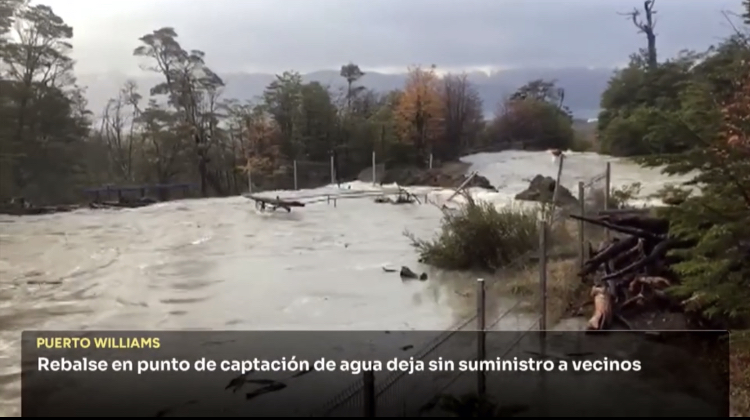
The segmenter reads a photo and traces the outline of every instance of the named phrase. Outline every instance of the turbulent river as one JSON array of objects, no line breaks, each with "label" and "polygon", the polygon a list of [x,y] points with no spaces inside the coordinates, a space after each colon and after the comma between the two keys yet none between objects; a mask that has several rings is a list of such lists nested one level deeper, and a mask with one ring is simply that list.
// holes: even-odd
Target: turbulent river
[{"label": "turbulent river", "polygon": [[[0,216],[0,416],[20,414],[20,332],[26,329],[88,330],[101,329],[220,329],[229,330],[276,329],[299,330],[429,330],[446,328],[473,312],[474,299],[468,299],[465,291],[473,288],[472,276],[440,273],[416,263],[417,255],[404,234],[405,229],[419,237],[431,237],[439,227],[441,212],[433,205],[393,206],[373,203],[371,198],[339,200],[336,207],[323,201],[292,212],[259,213],[248,199],[237,197],[167,202],[139,209],[81,211],[42,216]],[[464,159],[496,186],[500,192],[475,191],[477,197],[504,206],[537,174],[555,176],[558,167],[549,153],[515,151],[468,156]],[[646,195],[675,180],[627,162],[612,161],[612,186],[641,182]],[[603,172],[609,156],[570,153],[566,159],[562,183],[575,192],[576,184]],[[405,265],[429,273],[431,280],[402,282],[396,273],[385,273],[380,267]],[[520,314],[499,323],[498,329],[521,329],[532,321]],[[286,197],[335,193],[339,187],[325,187],[314,190],[279,192]],[[419,194],[430,194],[430,201],[441,203],[453,193],[417,187]],[[491,296],[498,311],[514,303],[509,297]],[[369,184],[357,182],[341,186],[352,190],[375,189]]]}]

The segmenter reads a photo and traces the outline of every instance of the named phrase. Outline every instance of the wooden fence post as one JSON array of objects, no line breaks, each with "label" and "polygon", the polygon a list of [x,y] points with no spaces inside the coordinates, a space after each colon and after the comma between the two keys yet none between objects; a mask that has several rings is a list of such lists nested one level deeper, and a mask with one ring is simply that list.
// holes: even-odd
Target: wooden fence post
[{"label": "wooden fence post", "polygon": [[[606,163],[605,181],[604,204],[604,211],[609,210],[610,199],[611,181],[611,162]],[[606,239],[609,240],[611,239],[611,234],[610,230],[605,228]]]},{"label": "wooden fence post", "polygon": [[294,160],[293,162],[293,166],[294,186],[294,190],[298,190],[298,179],[297,164],[297,160]]},{"label": "wooden fence post", "polygon": [[[578,235],[579,247],[578,251],[579,255],[579,267],[582,268],[586,259],[585,242],[585,223],[581,220],[577,221],[578,227]],[[585,217],[585,191],[584,182],[580,181],[578,185],[578,198],[580,206],[580,216]]]},{"label": "wooden fence post", "polygon": [[548,226],[546,220],[540,221],[539,235],[539,275],[540,283],[541,307],[540,330],[545,331],[547,328],[547,228]]}]

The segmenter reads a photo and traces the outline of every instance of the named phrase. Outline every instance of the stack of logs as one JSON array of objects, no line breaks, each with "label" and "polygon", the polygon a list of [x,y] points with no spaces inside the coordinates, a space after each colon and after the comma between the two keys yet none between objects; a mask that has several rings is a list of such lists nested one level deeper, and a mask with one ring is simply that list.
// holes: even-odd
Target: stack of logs
[{"label": "stack of logs", "polygon": [[627,329],[634,329],[628,318],[646,311],[671,311],[681,309],[682,305],[666,294],[664,289],[679,282],[679,278],[669,267],[680,260],[666,253],[673,249],[690,247],[691,243],[669,237],[669,221],[654,217],[625,215],[594,218],[571,215],[571,218],[605,228],[616,233],[611,240],[606,240],[595,249],[589,242],[589,258],[585,260],[579,274],[585,284],[590,285],[594,308],[594,313],[588,323],[588,330],[602,330],[610,328],[615,321]]}]

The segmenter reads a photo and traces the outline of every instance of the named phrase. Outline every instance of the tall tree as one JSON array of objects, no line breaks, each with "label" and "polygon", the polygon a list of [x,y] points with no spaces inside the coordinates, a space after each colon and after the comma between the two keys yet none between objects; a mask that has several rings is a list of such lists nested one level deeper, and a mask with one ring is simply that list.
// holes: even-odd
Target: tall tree
[{"label": "tall tree", "polygon": [[169,103],[180,115],[178,128],[183,136],[193,138],[202,195],[207,196],[207,182],[211,184],[221,195],[221,184],[208,172],[209,154],[214,139],[210,135],[211,130],[215,125],[217,117],[214,112],[215,99],[224,85],[223,80],[206,65],[204,52],[196,50],[188,51],[182,48],[177,39],[178,35],[173,28],[165,27],[143,36],[138,40],[143,44],[134,50],[133,55],[150,59],[152,63],[150,70],[160,74],[165,78],[162,82],[151,88],[151,95],[167,95]]},{"label": "tall tree", "polygon": [[459,157],[460,153],[466,150],[475,143],[484,124],[484,119],[482,111],[483,107],[481,99],[475,87],[470,83],[466,74],[455,75],[449,74],[442,79],[442,96],[444,108],[444,139],[440,151],[441,159],[453,159]]},{"label": "tall tree", "polygon": [[302,101],[303,97],[302,92],[303,87],[302,78],[298,72],[289,71],[276,76],[275,80],[267,86],[263,94],[264,102],[268,112],[274,119],[281,133],[281,154],[293,159],[302,153],[304,148],[301,133],[301,127],[303,114]]},{"label": "tall tree", "polygon": [[[74,163],[79,157],[83,141],[87,134],[89,120],[82,94],[76,85],[73,73],[73,60],[69,57],[72,47],[69,41],[73,35],[73,29],[47,5],[31,5],[26,1],[11,1],[3,3],[0,13],[0,27],[4,32],[0,52],[4,65],[0,103],[3,107],[3,125],[0,154],[5,155],[12,188],[3,192],[59,200],[71,199],[76,177],[80,175],[81,166]],[[53,187],[63,180],[69,183],[67,188]]]},{"label": "tall tree", "polygon": [[642,18],[641,11],[635,8],[630,12],[623,14],[630,18],[634,25],[638,28],[639,32],[645,34],[647,41],[646,57],[649,69],[655,69],[658,64],[657,57],[655,28],[657,23],[655,17],[657,11],[654,10],[655,0],[645,0],[643,6],[643,13],[646,19]]},{"label": "tall tree", "polygon": [[139,116],[139,103],[142,97],[138,92],[138,87],[134,81],[128,81],[121,89],[117,96],[108,102],[102,114],[100,133],[109,151],[109,160],[112,165],[111,169],[117,173],[119,179],[130,182],[134,182],[135,170],[134,164],[137,141],[135,133],[137,122],[136,120]]},{"label": "tall tree", "polygon": [[410,68],[405,85],[403,94],[400,99],[396,112],[396,116],[403,141],[404,140],[412,143],[420,159],[419,163],[423,164],[428,153],[430,153],[442,134],[443,126],[443,113],[444,107],[439,79],[435,71],[434,65],[430,69],[426,70],[419,67]]},{"label": "tall tree", "polygon": [[347,82],[347,91],[346,95],[347,105],[347,112],[351,113],[351,107],[353,98],[365,88],[361,87],[355,87],[354,84],[355,83],[366,74],[355,64],[350,62],[350,63],[341,67],[340,74]]}]

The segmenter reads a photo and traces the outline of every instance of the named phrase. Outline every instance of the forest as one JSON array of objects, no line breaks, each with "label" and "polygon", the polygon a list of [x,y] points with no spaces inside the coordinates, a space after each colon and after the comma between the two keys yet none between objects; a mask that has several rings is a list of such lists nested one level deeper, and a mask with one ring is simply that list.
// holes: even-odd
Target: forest
[{"label": "forest", "polygon": [[723,320],[725,324],[747,329],[750,324],[750,189],[750,0],[742,1],[742,14],[723,13],[732,33],[703,53],[687,51],[674,58],[660,60],[657,51],[653,6],[655,0],[647,0],[643,10],[634,10],[629,17],[647,41],[646,48],[631,57],[630,65],[616,73],[602,97],[602,110],[598,123],[598,141],[601,152],[619,156],[627,156],[647,167],[663,167],[663,173],[692,175],[686,185],[670,185],[662,191],[662,198],[672,197],[672,204],[661,211],[670,223],[670,236],[693,245],[678,252],[679,263],[673,268],[682,276],[682,284],[673,291],[688,298],[687,307],[708,317]]},{"label": "forest", "polygon": [[431,154],[436,162],[451,161],[472,150],[502,149],[519,140],[534,149],[567,148],[574,144],[573,117],[564,105],[564,92],[552,81],[534,80],[499,105],[496,118],[485,122],[480,98],[465,74],[436,75],[436,67],[412,67],[402,90],[375,93],[359,84],[368,75],[354,63],[342,64],[340,73],[348,88],[336,90],[316,82],[304,83],[298,71],[283,71],[255,101],[243,102],[222,96],[224,81],[210,66],[210,55],[181,45],[176,30],[165,26],[142,36],[135,51],[122,51],[138,57],[145,71],[157,73],[162,81],[158,85],[141,87],[129,80],[103,110],[88,110],[83,87],[76,84],[75,63],[71,58],[73,29],[48,6],[21,0],[4,0],[0,17],[2,72],[0,142],[0,203],[19,196],[36,203],[60,203],[80,200],[82,188],[107,184],[128,185],[188,182],[198,186],[200,196],[234,195],[247,188],[247,171],[251,171],[253,183],[262,188],[290,188],[291,162],[298,161],[301,188],[327,184],[330,155],[336,155],[338,177],[350,180],[372,163],[372,152],[377,153],[379,163],[425,166]]}]

